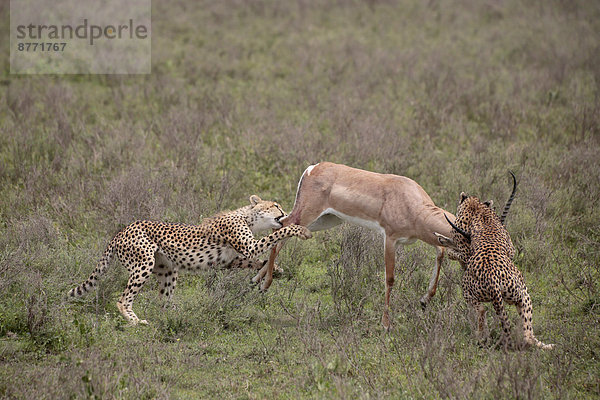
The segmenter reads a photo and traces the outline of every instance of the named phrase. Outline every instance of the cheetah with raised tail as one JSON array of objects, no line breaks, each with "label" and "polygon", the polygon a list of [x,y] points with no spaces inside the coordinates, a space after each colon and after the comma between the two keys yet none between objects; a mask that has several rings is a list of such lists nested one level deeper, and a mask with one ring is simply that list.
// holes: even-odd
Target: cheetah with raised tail
[{"label": "cheetah with raised tail", "polygon": [[514,248],[509,235],[503,224],[503,220],[491,209],[491,202],[483,203],[476,197],[461,193],[461,199],[454,224],[446,217],[454,229],[452,238],[437,234],[440,244],[452,249],[458,254],[464,269],[462,284],[463,295],[468,304],[472,305],[478,314],[478,338],[483,341],[487,335],[484,302],[491,302],[501,322],[503,330],[502,343],[508,347],[510,334],[510,326],[503,302],[515,305],[522,320],[524,338],[527,346],[533,345],[545,349],[552,349],[554,345],[541,343],[533,334],[532,321],[532,305],[523,276],[513,263]]},{"label": "cheetah with raised tail", "polygon": [[[278,203],[270,201],[264,201],[254,194],[250,199],[250,204],[234,211],[221,213],[204,221],[199,225],[189,225],[148,221],[137,221],[129,225],[115,235],[107,247],[96,268],[87,281],[69,291],[68,296],[72,297],[84,295],[97,284],[98,277],[104,273],[115,255],[130,274],[126,288],[117,304],[120,313],[133,325],[148,322],[138,318],[132,308],[133,300],[151,274],[155,274],[159,283],[160,293],[169,301],[175,287],[179,270],[195,270],[217,266],[262,268],[264,262],[256,260],[257,256],[269,249],[285,238],[296,236],[302,239],[311,238],[311,232],[305,227],[297,225],[283,227],[279,220],[286,215]],[[257,241],[252,234],[269,229],[279,229]]]}]

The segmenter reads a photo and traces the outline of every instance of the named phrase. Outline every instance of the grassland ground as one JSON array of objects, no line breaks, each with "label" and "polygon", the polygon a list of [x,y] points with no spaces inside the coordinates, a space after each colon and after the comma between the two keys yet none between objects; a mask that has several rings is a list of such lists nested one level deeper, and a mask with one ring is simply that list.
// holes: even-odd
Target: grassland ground
[{"label": "grassland ground", "polygon": [[[600,3],[593,1],[360,1],[153,2],[152,74],[137,76],[83,75],[49,76],[12,76],[5,57],[0,81],[0,344],[0,398],[484,398],[573,399],[600,397],[600,164]],[[418,304],[434,263],[435,251],[423,243],[397,249],[397,281],[392,296],[393,329],[386,334],[380,324],[384,290],[382,240],[371,232],[349,225],[316,234],[306,243],[291,239],[278,260],[285,271],[265,295],[249,284],[251,271],[217,270],[182,276],[174,295],[175,308],[163,310],[153,279],[136,299],[135,311],[151,325],[127,328],[115,305],[127,278],[122,266],[113,265],[95,292],[81,301],[65,302],[65,292],[88,277],[111,236],[136,218],[196,223],[218,211],[243,206],[251,194],[278,201],[290,211],[299,177],[306,166],[324,159],[365,169],[408,176],[419,182],[439,206],[454,212],[461,190],[503,204],[510,191],[509,168],[519,177],[519,188],[508,219],[508,229],[517,250],[515,262],[524,275],[533,301],[533,330],[542,341],[557,344],[555,351],[506,352],[478,347],[469,311],[460,291],[461,268],[451,261],[444,264],[438,292],[424,312]],[[0,32],[8,38],[8,1],[0,2]],[[496,319],[489,322],[493,339],[500,335]],[[0,54],[9,55],[7,40],[0,42]],[[510,318],[517,327],[517,313],[510,307]]]}]

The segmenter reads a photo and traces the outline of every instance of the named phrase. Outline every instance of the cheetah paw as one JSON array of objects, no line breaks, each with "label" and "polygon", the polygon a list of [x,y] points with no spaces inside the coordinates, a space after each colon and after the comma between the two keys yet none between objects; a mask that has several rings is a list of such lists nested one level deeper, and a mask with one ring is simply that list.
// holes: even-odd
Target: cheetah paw
[{"label": "cheetah paw", "polygon": [[312,237],[312,234],[309,229],[305,227],[301,227],[299,232],[297,235],[299,238],[304,240],[309,239]]}]

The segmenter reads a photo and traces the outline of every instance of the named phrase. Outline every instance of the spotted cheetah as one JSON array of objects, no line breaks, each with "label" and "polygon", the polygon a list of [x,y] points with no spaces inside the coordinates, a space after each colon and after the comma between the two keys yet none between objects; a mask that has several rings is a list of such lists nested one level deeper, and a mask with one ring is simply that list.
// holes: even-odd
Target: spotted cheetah
[{"label": "spotted cheetah", "polygon": [[499,217],[491,207],[491,202],[482,202],[476,197],[462,193],[454,224],[446,217],[454,229],[453,238],[437,234],[440,244],[453,249],[462,261],[464,272],[462,283],[463,295],[468,304],[472,305],[478,314],[478,337],[482,342],[488,335],[483,302],[491,302],[501,322],[503,330],[502,342],[506,348],[509,344],[510,326],[503,302],[515,305],[522,320],[524,337],[527,346],[533,345],[545,349],[551,349],[554,345],[541,343],[533,334],[531,300],[526,287],[523,276],[512,261],[515,250],[509,235],[503,224],[503,218]]},{"label": "spotted cheetah", "polygon": [[[278,203],[263,200],[254,195],[250,197],[250,204],[234,211],[222,213],[204,221],[199,225],[189,225],[148,221],[137,221],[124,228],[112,239],[98,263],[96,268],[87,281],[69,291],[68,296],[82,296],[97,284],[98,277],[105,272],[112,258],[116,255],[121,264],[126,267],[130,275],[126,288],[117,304],[120,313],[133,325],[140,323],[147,324],[147,320],[139,320],[132,308],[133,300],[151,274],[155,274],[159,283],[160,293],[169,301],[176,284],[179,270],[195,270],[217,266],[242,267],[251,266],[257,268],[263,267],[264,262],[258,261],[256,257],[282,240],[293,235],[305,240],[312,236],[307,227],[292,225],[283,228],[280,219],[286,215]],[[259,240],[255,240],[253,233],[272,228],[277,230]]]}]

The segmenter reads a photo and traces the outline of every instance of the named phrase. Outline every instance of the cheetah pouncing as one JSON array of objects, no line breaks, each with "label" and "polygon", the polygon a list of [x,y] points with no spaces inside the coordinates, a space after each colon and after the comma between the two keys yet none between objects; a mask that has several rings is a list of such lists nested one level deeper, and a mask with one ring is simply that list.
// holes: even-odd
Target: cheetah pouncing
[{"label": "cheetah pouncing", "polygon": [[515,305],[521,318],[526,345],[533,345],[545,349],[551,349],[555,345],[542,343],[533,335],[532,320],[532,304],[522,274],[513,263],[514,249],[511,239],[501,220],[491,207],[491,203],[483,203],[476,197],[461,193],[461,199],[456,216],[455,224],[448,220],[454,229],[453,238],[437,234],[440,244],[451,248],[460,255],[464,269],[462,283],[463,295],[468,304],[472,305],[478,314],[478,337],[483,340],[487,335],[484,302],[491,302],[501,322],[503,330],[502,340],[505,345],[509,344],[510,325],[503,302]]},{"label": "cheetah pouncing", "polygon": [[[311,238],[311,232],[304,226],[292,225],[283,228],[279,220],[286,215],[278,203],[270,201],[263,201],[257,196],[251,196],[249,205],[233,211],[219,214],[204,221],[199,225],[189,225],[147,221],[137,221],[124,228],[112,239],[89,279],[67,293],[71,297],[82,296],[97,284],[98,277],[105,272],[112,258],[116,255],[121,264],[126,267],[130,274],[126,289],[117,304],[119,311],[132,324],[147,324],[146,320],[139,320],[132,308],[133,300],[151,274],[155,274],[159,283],[160,293],[169,301],[175,287],[179,270],[193,270],[220,265],[234,267],[261,267],[263,263],[255,258],[287,237],[296,236],[302,239]],[[272,228],[278,230],[259,240],[254,239],[253,233]]]}]

